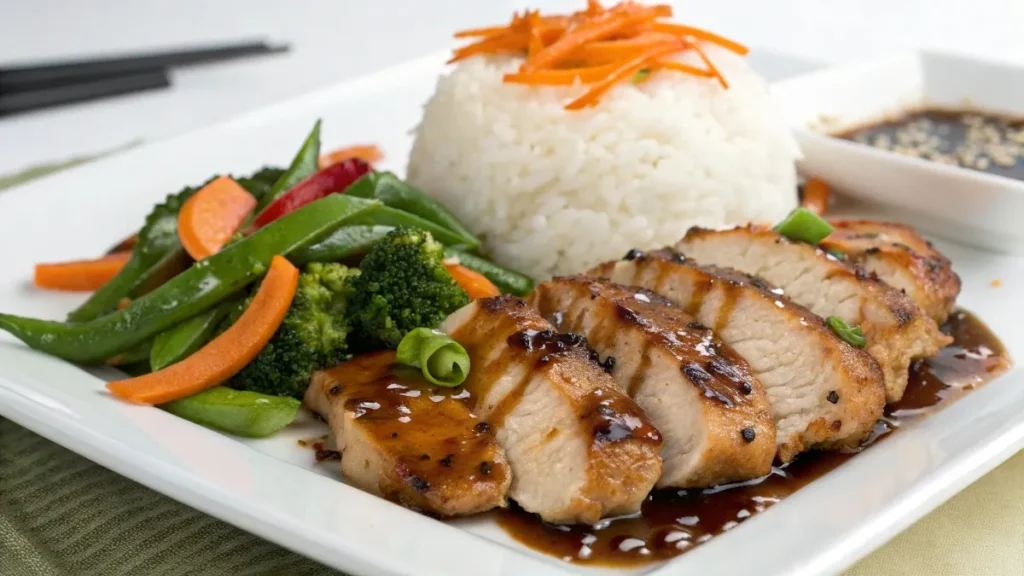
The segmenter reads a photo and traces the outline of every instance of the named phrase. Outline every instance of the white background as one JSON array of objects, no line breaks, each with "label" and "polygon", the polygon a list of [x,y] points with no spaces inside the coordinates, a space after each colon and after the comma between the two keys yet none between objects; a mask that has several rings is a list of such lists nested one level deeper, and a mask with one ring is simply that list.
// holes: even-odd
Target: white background
[{"label": "white background", "polygon": [[[39,60],[263,37],[293,45],[289,55],[191,69],[174,74],[174,89],[0,120],[0,174],[40,162],[117,147],[140,137],[149,140],[187,131],[260,106],[445,47],[455,29],[505,22],[513,10],[531,6],[570,11],[583,5],[585,0],[320,0],[273,1],[267,0],[3,0],[0,12],[0,65],[21,64]],[[843,62],[923,46],[1024,62],[1024,0],[692,0],[672,2],[679,20],[709,28],[753,46],[829,62]]]}]

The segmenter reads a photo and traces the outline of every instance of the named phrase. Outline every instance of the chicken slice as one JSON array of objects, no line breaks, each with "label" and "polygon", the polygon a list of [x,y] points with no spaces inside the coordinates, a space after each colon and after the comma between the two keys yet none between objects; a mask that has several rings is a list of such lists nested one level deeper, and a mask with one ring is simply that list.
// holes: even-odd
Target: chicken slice
[{"label": "chicken slice", "polygon": [[790,240],[771,230],[746,227],[722,231],[692,228],[675,248],[699,262],[734,268],[745,273],[760,277],[783,290],[790,299],[824,318],[835,316],[852,325],[859,325],[867,341],[865,349],[877,360],[883,372],[888,403],[898,401],[902,396],[908,380],[908,370],[912,360],[931,356],[950,341],[910,298],[861,268],[846,264],[816,246]]},{"label": "chicken slice", "polygon": [[702,487],[754,478],[769,473],[775,452],[775,431],[766,394],[741,357],[718,340],[706,327],[695,325],[695,318],[653,293],[579,276],[555,278],[538,286],[529,301],[561,331],[580,333],[601,356],[619,386],[636,401],[663,435],[662,457],[665,464],[659,487]]},{"label": "chicken slice", "polygon": [[336,367],[315,373],[305,396],[306,405],[328,420],[342,456],[341,467],[343,475],[359,488],[420,511],[441,516],[469,515],[505,505],[511,478],[511,471],[501,447],[482,421],[471,413],[462,390],[432,388],[422,379],[393,371],[395,354],[389,351],[359,356]]},{"label": "chicken slice", "polygon": [[594,362],[583,338],[573,335],[560,335],[521,299],[504,296],[475,301],[447,317],[441,328],[467,349],[471,359],[471,371],[463,387],[470,393],[473,411],[491,425],[512,466],[513,480],[508,494],[525,509],[552,523],[595,523],[600,517],[635,513],[661,473],[660,435],[634,401],[618,391],[609,376]]},{"label": "chicken slice", "polygon": [[776,427],[777,458],[786,463],[805,449],[855,448],[871,433],[885,406],[883,375],[877,363],[870,355],[838,338],[819,317],[781,295],[781,291],[754,277],[729,269],[698,265],[670,248],[644,253],[632,250],[622,261],[605,263],[587,273],[591,276],[605,278],[615,283],[640,287],[654,291],[694,316],[746,360],[752,373],[766,389]]},{"label": "chicken slice", "polygon": [[952,269],[951,262],[911,227],[901,224],[872,221],[840,220],[831,222],[836,230],[820,244],[825,250],[841,252],[847,259],[873,273],[893,287],[903,291],[930,317],[938,324],[942,324],[951,312],[961,288],[960,278]]}]

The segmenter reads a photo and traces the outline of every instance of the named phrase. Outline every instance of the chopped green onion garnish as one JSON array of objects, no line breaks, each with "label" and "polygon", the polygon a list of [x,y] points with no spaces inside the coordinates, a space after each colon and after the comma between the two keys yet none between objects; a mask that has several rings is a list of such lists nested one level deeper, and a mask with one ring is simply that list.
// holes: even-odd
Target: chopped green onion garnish
[{"label": "chopped green onion garnish", "polygon": [[834,258],[843,262],[846,258],[846,254],[841,251],[832,249],[834,250],[827,250],[826,252]]},{"label": "chopped green onion garnish", "polygon": [[643,81],[650,74],[651,70],[648,68],[643,68],[636,72],[632,80],[633,83],[638,83]]},{"label": "chopped green onion garnish", "polygon": [[831,316],[826,319],[826,323],[833,332],[839,337],[851,345],[858,348],[863,348],[866,344],[866,339],[860,327],[858,326],[851,326],[842,319],[836,316]]},{"label": "chopped green onion garnish", "polygon": [[811,244],[816,244],[828,236],[833,231],[833,227],[826,221],[805,208],[799,207],[793,211],[773,229],[775,231],[793,241],[804,242]]},{"label": "chopped green onion garnish", "polygon": [[468,354],[461,345],[442,332],[426,328],[416,328],[408,333],[398,345],[396,358],[399,363],[419,368],[427,381],[440,386],[455,387],[465,381],[470,369],[470,360]]}]

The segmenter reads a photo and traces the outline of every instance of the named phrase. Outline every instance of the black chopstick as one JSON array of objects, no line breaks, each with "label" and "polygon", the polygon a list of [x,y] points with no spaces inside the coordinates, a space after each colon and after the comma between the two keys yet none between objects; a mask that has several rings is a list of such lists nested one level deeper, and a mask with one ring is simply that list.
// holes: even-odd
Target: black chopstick
[{"label": "black chopstick", "polygon": [[249,56],[266,55],[288,51],[288,45],[270,45],[265,42],[246,42],[237,44],[144,54],[124,57],[116,57],[60,62],[32,66],[10,67],[0,67],[0,95],[34,91],[70,84],[142,73],[149,74],[157,69],[197,64]]},{"label": "black chopstick", "polygon": [[0,117],[50,107],[155,89],[170,87],[170,80],[166,69],[158,68],[149,70],[144,70],[131,74],[97,79],[28,91],[12,93],[0,93]]}]

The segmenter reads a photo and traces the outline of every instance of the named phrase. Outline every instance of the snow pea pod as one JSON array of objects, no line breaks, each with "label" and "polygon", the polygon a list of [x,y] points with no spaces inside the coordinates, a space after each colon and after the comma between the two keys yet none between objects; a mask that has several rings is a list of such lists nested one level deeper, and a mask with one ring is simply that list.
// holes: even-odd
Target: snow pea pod
[{"label": "snow pea pod", "polygon": [[438,240],[448,244],[463,244],[473,251],[481,245],[478,239],[441,203],[389,172],[371,172],[354,183],[344,193],[351,196],[381,200],[385,205],[429,221],[449,231],[459,238],[459,242],[446,242],[435,235]]},{"label": "snow pea pod", "polygon": [[238,292],[263,275],[275,255],[286,255],[298,248],[315,242],[345,223],[350,218],[377,207],[380,203],[341,195],[332,195],[309,205],[286,216],[248,237],[197,263],[168,282],[115,313],[85,323],[65,323],[0,314],[0,328],[12,334],[30,347],[70,361],[86,363],[98,362],[123,352],[166,329],[209,309]]},{"label": "snow pea pod", "polygon": [[420,217],[388,206],[382,206],[371,212],[367,212],[350,220],[347,226],[338,229],[322,240],[308,247],[298,250],[288,258],[298,266],[311,262],[338,262],[350,257],[365,254],[385,235],[396,227],[403,226],[426,230],[438,241],[445,245],[462,245],[465,239],[458,234]]},{"label": "snow pea pod", "polygon": [[161,409],[198,424],[241,436],[250,437],[266,437],[285,427],[293,421],[302,402],[293,398],[267,395],[248,391],[241,391],[219,386],[188,397],[161,405]]},{"label": "snow pea pod", "polygon": [[107,360],[107,364],[114,366],[131,365],[147,359],[150,355],[153,344],[153,340],[146,340],[125,352]]},{"label": "snow pea pod", "polygon": [[313,128],[287,170],[277,180],[266,194],[262,197],[254,210],[252,214],[258,214],[275,200],[285,193],[294,186],[314,173],[318,171],[318,161],[320,153],[320,133],[321,121],[317,120]]},{"label": "snow pea pod", "polygon": [[214,337],[221,321],[237,303],[238,299],[229,299],[200,314],[158,334],[154,340],[152,348],[148,357],[150,362],[151,370],[156,371],[178,362],[187,357],[207,343]]},{"label": "snow pea pod", "polygon": [[430,232],[434,239],[445,245],[465,244],[466,239],[460,234],[417,215],[385,205],[373,212],[364,214],[353,220],[353,224],[397,227],[401,226],[417,228]]},{"label": "snow pea pod", "polygon": [[129,260],[117,275],[93,294],[87,301],[68,315],[68,322],[86,322],[110,313],[122,298],[138,294],[141,287],[153,285],[153,278],[163,276],[180,261],[180,254],[183,250],[177,235],[177,217],[181,204],[199,188],[185,188],[179,193],[169,196],[165,202],[156,206],[148,216]]},{"label": "snow pea pod", "polygon": [[341,227],[319,242],[307,247],[295,251],[289,258],[296,266],[301,266],[311,262],[341,262],[351,257],[364,255],[394,228],[391,226],[354,224]]}]

